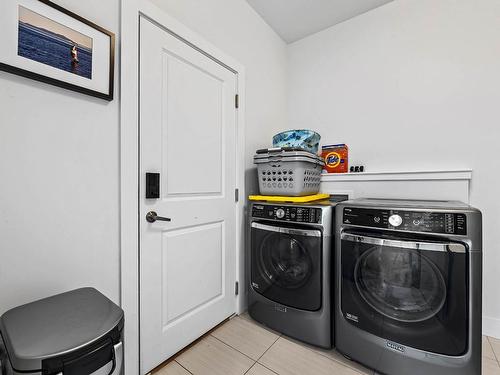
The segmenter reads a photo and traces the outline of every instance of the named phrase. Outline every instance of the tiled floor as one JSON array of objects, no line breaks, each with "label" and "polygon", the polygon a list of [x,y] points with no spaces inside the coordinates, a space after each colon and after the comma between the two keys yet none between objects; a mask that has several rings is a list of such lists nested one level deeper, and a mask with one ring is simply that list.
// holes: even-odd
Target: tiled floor
[{"label": "tiled floor", "polygon": [[[336,352],[319,349],[283,336],[256,323],[248,315],[244,314],[230,320],[181,353],[162,368],[155,370],[154,375],[300,375],[346,375],[373,374],[373,372],[354,362],[348,360]],[[500,340],[483,336],[483,375],[500,375]]]}]

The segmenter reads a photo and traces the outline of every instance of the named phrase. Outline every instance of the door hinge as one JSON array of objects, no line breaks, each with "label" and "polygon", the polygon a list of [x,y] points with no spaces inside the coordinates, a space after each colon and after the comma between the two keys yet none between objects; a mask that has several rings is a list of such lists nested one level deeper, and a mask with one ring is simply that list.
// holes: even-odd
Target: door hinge
[{"label": "door hinge", "polygon": [[238,295],[239,293],[239,284],[237,280],[235,283],[235,295]]},{"label": "door hinge", "polygon": [[239,108],[239,96],[237,93],[235,96],[235,108]]},{"label": "door hinge", "polygon": [[235,202],[238,202],[239,200],[239,190],[237,187],[235,190]]}]

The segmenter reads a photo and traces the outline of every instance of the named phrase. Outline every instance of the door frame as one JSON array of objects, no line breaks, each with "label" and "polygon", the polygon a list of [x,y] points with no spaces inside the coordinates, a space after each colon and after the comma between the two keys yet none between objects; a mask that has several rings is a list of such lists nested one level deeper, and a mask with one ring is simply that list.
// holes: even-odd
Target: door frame
[{"label": "door frame", "polygon": [[236,250],[236,280],[240,286],[240,292],[236,297],[235,313],[239,314],[243,311],[245,304],[244,297],[244,212],[245,186],[244,182],[245,160],[245,67],[239,62],[218,49],[198,34],[192,31],[158,7],[146,0],[121,0],[121,19],[120,128],[120,302],[125,314],[124,340],[125,344],[125,367],[127,375],[140,374],[140,368],[139,263],[139,191],[140,166],[139,161],[139,20],[142,15],[172,33],[180,39],[235,72],[237,79],[237,92],[239,96],[236,124],[236,187],[239,191],[239,201],[235,203],[236,241],[234,245]]}]

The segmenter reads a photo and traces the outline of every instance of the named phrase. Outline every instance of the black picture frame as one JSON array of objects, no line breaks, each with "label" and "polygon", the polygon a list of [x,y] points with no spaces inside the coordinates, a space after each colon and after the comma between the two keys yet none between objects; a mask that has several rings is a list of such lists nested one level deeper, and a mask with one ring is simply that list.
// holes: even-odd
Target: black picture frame
[{"label": "black picture frame", "polygon": [[114,97],[115,49],[115,34],[108,30],[54,3],[49,0],[36,0],[70,17],[75,19],[84,24],[108,36],[110,40],[109,57],[109,77],[108,94],[57,79],[17,67],[0,62],[0,70],[44,83],[49,84],[63,88],[109,101],[112,101]]}]

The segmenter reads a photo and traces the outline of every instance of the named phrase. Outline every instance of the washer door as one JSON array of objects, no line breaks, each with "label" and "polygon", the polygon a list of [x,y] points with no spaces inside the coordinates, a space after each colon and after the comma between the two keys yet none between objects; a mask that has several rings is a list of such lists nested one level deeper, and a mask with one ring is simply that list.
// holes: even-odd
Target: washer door
[{"label": "washer door", "polygon": [[283,234],[274,232],[267,235],[263,240],[260,246],[259,257],[261,268],[268,280],[273,280],[276,285],[282,288],[289,289],[298,289],[305,284],[311,278],[313,271],[312,260],[310,255],[299,240],[288,234]]},{"label": "washer door", "polygon": [[359,328],[396,343],[429,352],[456,356],[465,353],[467,346],[468,314],[468,284],[467,249],[465,245],[425,238],[411,239],[398,234],[389,235],[357,232],[341,233],[341,309],[346,320]]},{"label": "washer door", "polygon": [[305,310],[314,311],[321,308],[321,248],[322,244],[321,231],[314,229],[304,229],[281,227],[258,223],[252,223],[251,274],[252,278],[251,283],[253,289],[274,302],[287,306]]}]

